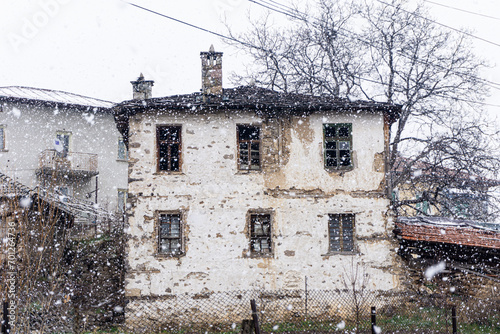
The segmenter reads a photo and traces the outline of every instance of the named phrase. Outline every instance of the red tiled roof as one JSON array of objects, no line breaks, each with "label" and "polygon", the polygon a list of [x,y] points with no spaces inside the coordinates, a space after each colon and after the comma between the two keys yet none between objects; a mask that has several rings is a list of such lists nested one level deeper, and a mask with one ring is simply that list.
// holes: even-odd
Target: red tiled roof
[{"label": "red tiled roof", "polygon": [[[476,247],[500,249],[500,225],[498,230],[478,225],[480,222],[461,220],[457,220],[440,217],[400,217],[396,223],[395,235],[405,240],[439,243],[451,244]],[[489,224],[493,226],[496,224]]]}]

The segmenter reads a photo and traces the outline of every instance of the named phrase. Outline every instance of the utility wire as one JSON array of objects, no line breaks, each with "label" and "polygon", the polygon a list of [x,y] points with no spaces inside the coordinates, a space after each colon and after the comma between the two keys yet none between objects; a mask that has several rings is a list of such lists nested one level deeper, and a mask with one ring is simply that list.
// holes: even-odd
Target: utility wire
[{"label": "utility wire", "polygon": [[410,14],[418,17],[433,23],[447,28],[465,35],[485,42],[496,46],[500,47],[500,44],[496,43],[480,37],[474,35],[469,33],[438,22],[434,20],[425,17],[416,13],[408,11],[404,9],[391,4],[385,2],[381,0],[375,0],[377,1],[388,6],[390,6],[394,8],[398,8],[403,11]]},{"label": "utility wire", "polygon": [[[256,2],[255,0],[248,0],[248,1],[256,4],[266,8],[273,11],[292,17],[297,19],[302,20],[303,18],[297,16],[291,12],[290,11],[289,9],[285,9],[281,10],[282,9],[276,9],[276,6],[272,5],[274,4],[269,4],[269,2],[265,3],[266,4]],[[261,0],[264,1],[266,0]]]},{"label": "utility wire", "polygon": [[[160,13],[150,9],[137,5],[133,3],[127,2],[129,4],[135,7],[160,16],[174,21],[202,31],[219,37],[225,39],[230,40],[249,47],[256,48],[255,46],[245,42],[232,37],[221,34],[195,25],[166,15]],[[490,106],[500,107],[500,105],[495,105],[477,101],[473,101],[457,98],[453,99],[457,100],[470,103],[485,105]],[[357,77],[358,79],[382,85],[388,86],[388,84],[374,80],[366,78],[361,77]],[[260,5],[260,4],[253,0],[248,0],[250,1]],[[266,51],[265,49],[257,47],[257,48],[261,50]],[[446,97],[446,96],[437,95],[437,96]]]},{"label": "utility wire", "polygon": [[451,6],[438,3],[433,1],[427,0],[423,0],[423,1],[440,6],[463,12],[479,16],[489,18],[489,19],[500,20],[500,18],[487,15],[479,13],[466,10]]},{"label": "utility wire", "polygon": [[[246,46],[255,48],[255,46],[247,43],[243,41],[238,40],[230,36],[227,36],[195,25],[166,15],[155,11],[138,5],[130,2],[125,2],[128,3],[128,4],[138,8],[146,11],[160,16],[174,21],[188,26],[219,37],[225,39],[233,41],[241,44]],[[261,48],[260,48],[258,49],[265,50]]]},{"label": "utility wire", "polygon": [[[374,47],[372,43],[361,38],[358,34],[348,31],[340,26],[338,30],[342,30],[351,36],[344,34],[345,37],[352,37],[358,40],[367,45]],[[491,81],[475,76],[468,75],[470,77],[483,82],[490,86],[492,88],[500,90],[500,83],[498,83]],[[397,50],[397,54],[398,53],[405,58],[412,59],[411,57],[405,54],[401,51]],[[303,16],[302,20],[313,25],[313,26],[318,27],[316,23],[312,23],[305,19],[305,14],[301,13]],[[417,59],[416,61],[422,64],[427,65],[434,65],[427,62]],[[253,0],[248,0],[258,5],[263,6],[263,5],[257,1]],[[298,11],[296,9],[292,9],[289,7],[287,8],[296,12]],[[289,14],[279,12],[283,14],[287,15]],[[291,17],[297,18],[297,16],[293,16]],[[426,19],[425,16],[421,18]],[[458,32],[462,33],[459,29]],[[382,1],[376,0],[378,1],[383,3]],[[264,6],[264,7],[269,8],[265,6]],[[433,22],[435,21],[430,20]],[[277,1],[272,1],[275,2]]]}]

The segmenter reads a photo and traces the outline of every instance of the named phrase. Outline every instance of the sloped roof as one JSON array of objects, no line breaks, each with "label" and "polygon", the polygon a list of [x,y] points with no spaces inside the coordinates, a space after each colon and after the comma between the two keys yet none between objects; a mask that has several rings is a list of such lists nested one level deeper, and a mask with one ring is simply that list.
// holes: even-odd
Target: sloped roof
[{"label": "sloped roof", "polygon": [[28,102],[34,102],[49,103],[65,105],[100,108],[108,109],[113,107],[115,103],[102,100],[75,94],[61,91],[17,86],[10,86],[8,87],[0,87],[0,99],[18,100]]},{"label": "sloped roof", "polygon": [[116,106],[122,110],[137,110],[149,108],[182,109],[195,111],[201,109],[240,109],[259,110],[268,112],[277,111],[297,111],[304,112],[323,111],[336,109],[351,110],[362,110],[383,111],[388,112],[394,118],[399,117],[400,106],[387,103],[374,102],[370,101],[352,101],[342,98],[336,98],[329,95],[318,96],[301,94],[276,92],[272,90],[255,86],[242,86],[234,88],[224,89],[221,97],[213,96],[205,96],[201,93],[196,93],[155,98],[144,100],[133,100],[122,102]]},{"label": "sloped roof", "polygon": [[112,214],[100,208],[89,202],[84,201],[71,197],[57,195],[39,187],[36,187],[32,189],[0,172],[0,196],[17,197],[37,197],[46,202],[52,204],[60,210],[74,217],[84,215],[91,215],[99,218],[100,219],[108,219],[112,218]]},{"label": "sloped roof", "polygon": [[496,224],[489,224],[476,221],[454,219],[443,217],[425,217],[419,216],[417,217],[398,217],[396,224],[395,234],[400,238],[406,240],[450,244],[476,247],[487,248],[500,249],[500,227]]}]

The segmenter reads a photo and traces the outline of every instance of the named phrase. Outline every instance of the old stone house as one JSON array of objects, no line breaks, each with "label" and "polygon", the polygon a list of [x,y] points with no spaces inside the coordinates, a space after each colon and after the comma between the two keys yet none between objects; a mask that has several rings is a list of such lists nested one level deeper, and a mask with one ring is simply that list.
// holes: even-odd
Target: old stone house
[{"label": "old stone house", "polygon": [[280,93],[253,86],[222,89],[222,53],[211,50],[202,53],[202,92],[151,99],[153,82],[141,78],[132,82],[135,99],[116,105],[115,112],[116,123],[128,146],[130,157],[128,186],[129,202],[126,294],[146,303],[150,296],[169,296],[192,292],[256,289],[303,289],[306,277],[310,287],[320,289],[340,288],[342,278],[352,260],[362,264],[370,278],[369,289],[387,290],[399,287],[399,276],[385,179],[385,157],[388,147],[390,126],[398,117],[399,107],[389,104]]}]

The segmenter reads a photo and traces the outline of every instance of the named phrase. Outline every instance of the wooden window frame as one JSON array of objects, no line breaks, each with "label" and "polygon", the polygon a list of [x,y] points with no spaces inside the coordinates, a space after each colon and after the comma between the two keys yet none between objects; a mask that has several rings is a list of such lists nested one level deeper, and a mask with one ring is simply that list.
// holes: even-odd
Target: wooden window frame
[{"label": "wooden window frame", "polygon": [[[157,160],[156,158],[157,166],[157,172],[162,173],[180,173],[182,169],[182,125],[174,124],[168,125],[158,125],[156,129],[156,148]],[[166,128],[174,128],[178,129],[178,141],[160,140],[160,131]],[[160,145],[167,144],[168,149],[167,156],[167,163],[168,169],[160,169],[161,164],[160,163],[161,156],[160,155]],[[172,157],[171,156],[171,149],[174,144],[178,145],[178,169],[172,169],[171,162]]]},{"label": "wooden window frame", "polygon": [[[274,257],[273,229],[274,220],[273,217],[273,212],[269,210],[250,210],[247,214],[248,237],[249,239],[249,253],[250,257],[259,258]],[[264,229],[264,225],[262,228],[262,232],[265,234],[259,235],[255,233],[255,219],[259,216],[264,216],[268,219],[267,229],[267,233]],[[262,240],[267,239],[268,251],[262,251]],[[261,250],[255,250],[255,241],[259,241],[259,247]]]},{"label": "wooden window frame", "polygon": [[[355,235],[356,223],[355,214],[351,213],[344,213],[340,214],[328,214],[328,253],[333,254],[340,254],[351,255],[357,253],[357,248]],[[349,240],[350,239],[352,246],[350,249],[344,244],[345,238],[346,229],[344,226],[346,222],[347,217],[351,217],[352,227],[350,236]],[[338,238],[339,238],[338,247],[332,243],[333,236],[332,235],[332,220],[337,219],[339,223]]]},{"label": "wooden window frame", "polygon": [[[183,212],[179,210],[170,210],[166,211],[157,211],[155,217],[156,227],[155,225],[156,237],[156,252],[157,256],[161,257],[172,258],[177,258],[185,255],[185,248],[184,225],[184,221],[185,217]],[[171,241],[172,240],[178,239],[180,243],[180,247],[178,252],[166,251],[161,251],[161,243],[162,237],[161,233],[162,221],[162,216],[175,216],[179,216],[179,237],[170,237]]]},{"label": "wooden window frame", "polygon": [[[353,144],[352,127],[352,123],[324,123],[323,126],[323,135],[324,167],[327,170],[333,171],[340,170],[350,170],[354,168],[353,159]],[[340,161],[341,157],[340,152],[342,151],[346,151],[345,149],[341,149],[341,144],[346,142],[350,143],[349,144],[349,165],[341,165]],[[349,136],[338,136],[338,128],[345,128],[346,126],[349,130]],[[331,127],[335,128],[335,136],[331,136],[327,137],[327,128]],[[328,165],[330,160],[335,159],[336,166],[332,165]],[[330,143],[335,143],[335,148],[329,148],[328,145]],[[334,152],[335,156],[330,156]]]},{"label": "wooden window frame", "polygon": [[[236,133],[237,139],[237,155],[238,171],[260,171],[262,164],[262,153],[261,155],[262,146],[261,142],[262,128],[260,125],[252,124],[237,124],[237,135]],[[258,139],[242,140],[240,137],[240,132],[242,127],[250,128],[250,127],[258,129],[259,132]],[[248,145],[248,164],[244,165],[242,163],[242,151],[241,144],[245,143],[249,144]],[[252,164],[252,145],[256,145],[254,144],[258,144],[259,148],[258,149],[258,156],[259,160],[258,165]]]}]

